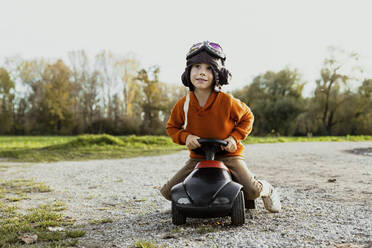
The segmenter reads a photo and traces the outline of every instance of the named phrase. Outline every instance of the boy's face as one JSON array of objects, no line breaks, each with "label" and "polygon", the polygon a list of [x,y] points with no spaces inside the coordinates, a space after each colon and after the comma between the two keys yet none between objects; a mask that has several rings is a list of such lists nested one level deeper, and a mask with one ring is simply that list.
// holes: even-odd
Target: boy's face
[{"label": "boy's face", "polygon": [[205,89],[209,89],[212,87],[213,81],[213,77],[214,79],[212,68],[209,64],[203,63],[199,64],[196,64],[192,65],[190,73],[190,79],[195,88],[201,90]]}]

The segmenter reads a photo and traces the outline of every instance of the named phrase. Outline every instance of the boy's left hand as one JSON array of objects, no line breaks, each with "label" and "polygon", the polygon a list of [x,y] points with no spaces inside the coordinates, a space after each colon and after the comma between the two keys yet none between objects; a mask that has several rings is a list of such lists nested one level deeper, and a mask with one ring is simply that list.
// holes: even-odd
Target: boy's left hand
[{"label": "boy's left hand", "polygon": [[221,146],[222,150],[224,150],[231,153],[235,152],[237,149],[237,144],[235,140],[232,136],[230,136],[224,140],[228,142],[229,143],[225,146]]}]

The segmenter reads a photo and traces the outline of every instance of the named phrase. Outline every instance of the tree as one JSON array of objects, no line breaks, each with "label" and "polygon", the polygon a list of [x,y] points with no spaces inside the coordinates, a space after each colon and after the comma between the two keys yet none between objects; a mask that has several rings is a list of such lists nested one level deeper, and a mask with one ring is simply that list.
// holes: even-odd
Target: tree
[{"label": "tree", "polygon": [[71,70],[64,64],[62,60],[58,60],[55,64],[48,65],[42,76],[42,86],[44,89],[41,104],[42,115],[43,122],[48,130],[54,133],[69,133],[74,126],[72,113],[75,102],[72,96],[73,85],[70,80],[71,74]]},{"label": "tree", "polygon": [[121,60],[119,57],[114,55],[112,52],[106,51],[102,51],[100,54],[96,55],[96,59],[95,64],[96,69],[99,73],[99,80],[101,88],[101,92],[102,96],[101,97],[103,105],[102,107],[104,112],[104,117],[106,117],[110,120],[114,119],[112,99],[114,94],[119,91],[123,84],[122,79],[120,64],[117,62]]},{"label": "tree", "polygon": [[354,73],[358,68],[355,64],[358,60],[358,54],[352,53],[347,53],[339,48],[329,47],[330,54],[329,57],[325,59],[320,73],[322,77],[316,81],[316,85],[317,85],[312,103],[314,107],[313,111],[317,112],[317,119],[320,120],[321,128],[321,134],[329,135],[333,135],[333,130],[336,125],[349,120],[346,118],[342,118],[340,114],[342,114],[342,108],[347,104],[350,99],[351,93],[351,89],[350,85],[351,81],[356,80]]},{"label": "tree", "polygon": [[284,135],[292,135],[295,131],[295,121],[299,114],[304,111],[304,104],[302,96],[302,92],[304,84],[301,80],[300,76],[296,70],[285,69],[276,73],[268,70],[265,74],[255,77],[252,83],[241,90],[235,91],[233,93],[235,97],[239,98],[251,108],[255,116],[255,122],[253,130],[254,134],[263,135],[269,134]]},{"label": "tree", "polygon": [[[164,133],[165,128],[163,127],[162,122],[160,116],[162,110],[164,110],[164,104],[167,100],[165,93],[161,91],[162,84],[159,80],[158,75],[160,71],[159,67],[155,66],[146,71],[147,70],[143,69],[138,72],[137,80],[139,80],[142,84],[142,90],[143,94],[142,105],[143,119],[141,127],[141,132],[148,134],[159,134]],[[152,75],[153,79],[150,79],[148,74]]]},{"label": "tree", "polygon": [[29,134],[32,129],[32,127],[30,124],[29,118],[28,117],[28,113],[29,109],[27,101],[25,98],[21,98],[19,102],[18,101],[18,106],[14,116],[15,116],[14,121],[14,134],[20,134],[25,135]]},{"label": "tree", "polygon": [[[39,132],[39,130],[42,130],[41,116],[38,116],[42,113],[41,108],[41,102],[44,92],[42,80],[42,76],[48,64],[44,59],[34,59],[32,60],[21,60],[17,61],[17,65],[15,67],[16,72],[14,74],[17,79],[17,84],[19,84],[19,88],[24,89],[23,92],[17,92],[20,99],[18,102],[19,107],[17,110],[16,127],[21,133],[25,133],[29,134],[28,132],[32,133]],[[21,116],[23,118],[17,118]],[[21,113],[17,112],[21,111]]]},{"label": "tree", "polygon": [[39,83],[42,79],[42,75],[48,64],[44,59],[35,59],[33,60],[28,60],[30,61],[25,60],[20,63],[17,67],[17,74],[16,72],[17,77],[21,80],[22,85],[26,87],[28,90],[28,94],[35,90],[32,88],[35,84]]},{"label": "tree", "polygon": [[123,116],[123,105],[122,101],[119,96],[118,94],[115,94],[113,98],[113,113],[114,117],[113,122],[115,130],[115,132],[118,128]]},{"label": "tree", "polygon": [[15,95],[14,94],[15,85],[14,83],[10,78],[8,71],[3,68],[0,68],[0,124],[1,122],[0,129],[0,134],[9,134],[11,131],[13,125],[14,99]]},{"label": "tree", "polygon": [[95,71],[92,75],[89,76],[82,86],[81,95],[79,99],[80,99],[80,104],[82,111],[82,115],[84,122],[84,130],[90,126],[94,121],[102,119],[99,104],[99,96],[98,89],[99,91],[98,85],[99,72]]},{"label": "tree", "polygon": [[353,111],[355,119],[354,120],[354,129],[355,134],[359,134],[372,135],[372,79],[365,79],[362,84],[358,89],[358,92],[354,98],[356,103],[354,105],[354,111]]},{"label": "tree", "polygon": [[132,55],[128,55],[128,57],[124,57],[118,60],[116,64],[117,68],[119,69],[123,85],[123,93],[125,117],[128,118],[132,118],[140,113],[140,107],[139,109],[140,104],[138,104],[140,93],[140,87],[136,80],[137,74],[139,70],[140,64],[136,58]]},{"label": "tree", "polygon": [[99,95],[99,80],[101,77],[99,72],[94,69],[85,51],[75,51],[69,53],[69,58],[71,65],[72,78],[71,77],[74,90],[73,91],[73,97],[77,104],[74,104],[74,118],[78,125],[78,132],[89,132],[90,127],[94,121],[102,119],[101,115],[101,111],[99,111],[100,100]]}]

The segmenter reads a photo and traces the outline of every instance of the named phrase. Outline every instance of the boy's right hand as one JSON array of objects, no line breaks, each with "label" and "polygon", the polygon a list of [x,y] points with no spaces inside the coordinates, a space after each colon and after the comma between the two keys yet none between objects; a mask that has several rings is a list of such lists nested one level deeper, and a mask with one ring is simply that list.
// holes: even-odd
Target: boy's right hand
[{"label": "boy's right hand", "polygon": [[199,137],[191,134],[187,136],[186,141],[186,145],[188,149],[192,150],[197,148],[201,146],[199,142],[198,143],[198,139],[200,139],[200,137]]}]

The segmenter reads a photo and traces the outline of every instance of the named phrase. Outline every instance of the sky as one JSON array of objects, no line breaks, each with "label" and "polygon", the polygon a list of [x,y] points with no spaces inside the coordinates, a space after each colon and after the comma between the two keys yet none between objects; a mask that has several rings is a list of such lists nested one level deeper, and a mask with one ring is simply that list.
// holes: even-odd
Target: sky
[{"label": "sky", "polygon": [[180,77],[185,67],[185,56],[191,45],[197,42],[207,40],[219,43],[227,55],[226,66],[233,74],[231,84],[226,90],[240,89],[251,82],[254,77],[269,70],[277,72],[285,68],[296,69],[302,76],[302,80],[306,82],[305,95],[311,94],[324,60],[328,56],[327,47],[335,46],[350,52],[358,52],[361,56],[360,64],[364,67],[364,77],[372,79],[372,36],[371,29],[372,17],[370,13],[372,2],[367,0],[261,0],[253,1],[247,0],[215,1],[205,0],[189,0],[185,1],[171,0],[131,0],[66,0],[62,1],[50,0],[2,0],[0,6],[0,67],[6,57],[18,55],[25,59],[38,58],[66,58],[68,51],[84,50],[93,56],[104,50],[108,50],[116,54],[125,55],[134,53],[145,69],[155,64],[160,66],[160,80],[167,83],[181,84]]}]

